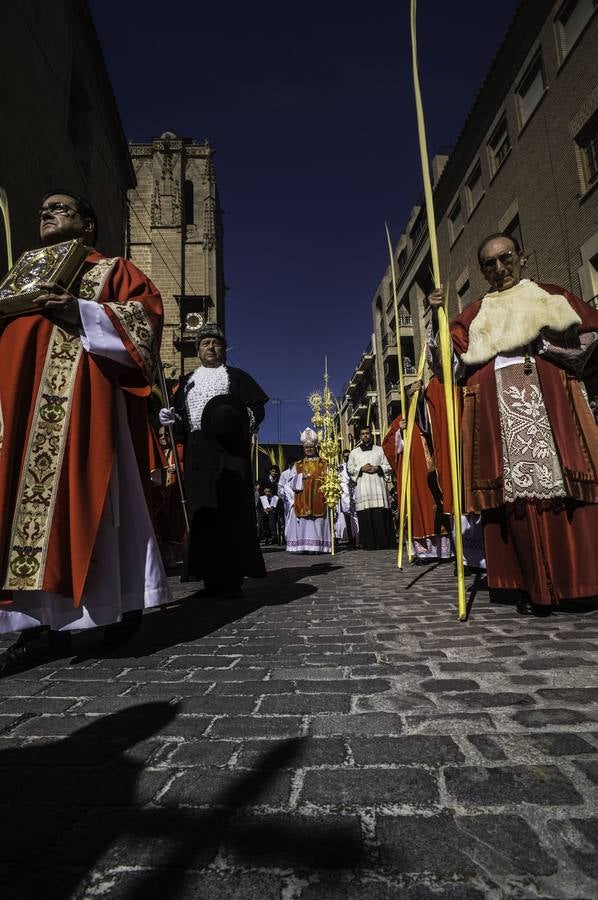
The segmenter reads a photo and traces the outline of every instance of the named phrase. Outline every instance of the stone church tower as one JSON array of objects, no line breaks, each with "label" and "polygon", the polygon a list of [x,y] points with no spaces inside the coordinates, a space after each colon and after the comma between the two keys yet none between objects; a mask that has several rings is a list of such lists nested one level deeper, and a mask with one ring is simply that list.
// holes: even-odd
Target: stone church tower
[{"label": "stone church tower", "polygon": [[168,376],[192,370],[196,365],[194,333],[204,322],[216,322],[224,328],[223,228],[213,165],[213,150],[207,142],[201,143],[166,132],[149,143],[130,143],[130,150],[138,187],[129,191],[129,215],[127,239],[127,256],[152,279],[161,293],[165,312],[165,325],[162,343],[162,358]]}]

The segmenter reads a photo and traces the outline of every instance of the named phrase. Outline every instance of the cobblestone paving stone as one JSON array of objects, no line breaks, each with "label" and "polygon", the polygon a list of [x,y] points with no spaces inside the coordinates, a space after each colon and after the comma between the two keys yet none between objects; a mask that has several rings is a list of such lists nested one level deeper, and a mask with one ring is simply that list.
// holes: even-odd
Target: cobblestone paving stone
[{"label": "cobblestone paving stone", "polygon": [[451,567],[410,568],[397,572],[394,552],[341,552],[332,559],[268,552],[269,579],[248,583],[243,600],[193,600],[194,585],[174,585],[178,603],[167,610],[150,613],[133,641],[107,658],[87,635],[77,640],[75,655],[0,681],[0,874],[3,900],[90,898],[229,900],[346,900],[474,900],[506,898],[598,898],[598,612],[574,613],[542,619],[521,619],[511,606],[490,604],[486,592],[477,593],[468,623],[457,622]]}]

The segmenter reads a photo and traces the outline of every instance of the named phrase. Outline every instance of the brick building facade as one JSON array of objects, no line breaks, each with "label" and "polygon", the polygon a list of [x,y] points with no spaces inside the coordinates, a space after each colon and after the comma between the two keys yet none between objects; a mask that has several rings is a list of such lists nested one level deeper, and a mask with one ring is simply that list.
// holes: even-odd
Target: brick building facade
[{"label": "brick building facade", "polygon": [[[525,272],[532,278],[555,283],[594,303],[598,293],[598,10],[595,0],[535,0],[519,6],[450,155],[437,155],[431,165],[441,271],[450,285],[450,312],[452,317],[485,292],[486,283],[477,266],[477,248],[484,235],[505,230],[518,238],[529,258]],[[428,319],[425,300],[432,286],[426,211],[420,204],[414,208],[394,249],[402,349],[407,371],[419,358]],[[397,392],[396,332],[390,268],[386,269],[372,299],[376,385],[382,432],[400,410]]]},{"label": "brick building facade", "polygon": [[454,314],[485,291],[486,284],[477,266],[476,249],[486,233],[505,230],[518,236],[529,258],[526,272],[533,278],[556,283],[589,301],[598,293],[598,53],[598,18],[593,0],[570,0],[566,3],[537,0],[521,4],[463,129],[439,179],[434,193],[438,228],[439,251],[444,272],[452,272],[456,288],[451,297]]}]

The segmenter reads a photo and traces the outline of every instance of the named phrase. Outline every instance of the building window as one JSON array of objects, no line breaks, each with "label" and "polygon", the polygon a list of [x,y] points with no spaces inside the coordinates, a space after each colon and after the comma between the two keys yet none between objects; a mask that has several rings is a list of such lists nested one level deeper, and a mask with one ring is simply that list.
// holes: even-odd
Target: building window
[{"label": "building window", "polygon": [[187,179],[184,183],[184,197],[185,219],[185,225],[194,225],[194,186],[191,180]]},{"label": "building window", "polygon": [[479,161],[466,184],[469,213],[471,214],[478,204],[482,197],[484,192],[483,187],[481,169]]},{"label": "building window", "polygon": [[411,241],[415,244],[425,230],[427,226],[427,217],[423,209],[419,214],[416,220],[410,233]]},{"label": "building window", "polygon": [[405,247],[399,254],[397,258],[397,272],[401,273],[405,267],[407,262],[407,250]]},{"label": "building window", "polygon": [[529,119],[533,112],[540,102],[545,92],[545,82],[541,56],[537,55],[520,82],[517,93],[521,128],[523,127]]},{"label": "building window", "polygon": [[411,315],[408,309],[403,305],[399,309],[399,323],[401,327],[407,326],[411,326],[413,324]]},{"label": "building window", "polygon": [[449,214],[450,232],[450,236],[451,244],[455,242],[464,227],[462,206],[460,201],[457,201]]},{"label": "building window", "polygon": [[517,214],[504,229],[504,233],[514,241],[520,249],[523,249],[523,240],[519,217]]},{"label": "building window", "polygon": [[592,294],[588,301],[594,308],[598,308],[598,254],[596,254],[587,260],[586,266],[588,270],[589,280]]},{"label": "building window", "polygon": [[417,285],[422,295],[424,308],[424,316],[430,307],[428,299],[429,296],[435,288],[434,280],[431,269],[431,263],[428,261],[427,265],[423,265],[418,274]]},{"label": "building window", "polygon": [[597,111],[587,124],[579,134],[576,139],[581,156],[583,179],[583,188],[585,192],[596,183],[598,179],[598,113]]},{"label": "building window", "polygon": [[506,118],[504,115],[490,138],[488,144],[491,160],[491,170],[493,175],[498,170],[510,151],[511,145]]},{"label": "building window", "polygon": [[563,6],[556,21],[561,54],[563,60],[572,48],[591,17],[598,4],[598,0],[569,0]]},{"label": "building window", "polygon": [[457,293],[459,297],[459,304],[461,310],[467,305],[467,303],[469,296],[470,286],[470,282],[467,278],[457,289]]}]

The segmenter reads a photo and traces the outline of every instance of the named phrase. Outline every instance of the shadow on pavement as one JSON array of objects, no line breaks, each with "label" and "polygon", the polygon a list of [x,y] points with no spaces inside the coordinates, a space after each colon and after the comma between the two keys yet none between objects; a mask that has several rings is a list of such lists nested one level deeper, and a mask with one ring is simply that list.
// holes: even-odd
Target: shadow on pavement
[{"label": "shadow on pavement", "polygon": [[[359,867],[363,852],[358,828],[338,816],[328,822],[289,813],[263,813],[245,808],[258,803],[265,790],[302,751],[306,738],[279,741],[259,759],[259,769],[239,772],[229,788],[209,798],[210,809],[196,808],[208,804],[199,787],[195,796],[191,774],[182,809],[166,795],[154,807],[146,804],[169,785],[173,769],[145,769],[144,760],[156,749],[146,744],[174,720],[178,708],[172,704],[153,703],[138,705],[99,720],[68,737],[36,747],[25,746],[0,752],[3,792],[3,839],[0,843],[0,865],[3,876],[3,896],[65,900],[79,894],[76,887],[93,872],[93,895],[142,900],[158,897],[177,898],[190,869],[199,870],[211,862],[222,845],[228,857],[241,865],[282,865],[307,869]],[[139,866],[138,872],[121,872],[115,877],[107,870]],[[224,770],[211,769],[216,778]]]},{"label": "shadow on pavement", "polygon": [[442,564],[440,560],[440,562],[430,563],[423,565],[417,566],[423,569],[412,581],[407,584],[406,591],[410,589],[427,575],[436,570]]},{"label": "shadow on pavement", "polygon": [[473,582],[471,586],[467,600],[466,614],[465,621],[468,621],[472,610],[474,602],[477,596],[481,591],[488,592],[487,578],[485,573],[479,572],[475,574]]},{"label": "shadow on pavement", "polygon": [[100,654],[99,647],[91,646],[86,654],[79,654],[74,658],[75,663],[101,656],[116,658],[142,657],[163,649],[183,643],[190,643],[203,637],[266,606],[289,604],[318,592],[317,586],[308,583],[300,584],[301,579],[329,574],[341,568],[326,562],[309,566],[281,568],[270,573],[266,579],[258,580],[248,579],[242,596],[232,599],[198,596],[196,592],[182,598],[166,608],[145,615],[138,631],[133,638],[121,647],[108,653]]},{"label": "shadow on pavement", "polygon": [[[136,809],[138,782],[144,767],[143,762],[125,754],[133,747],[149,739],[175,719],[178,706],[164,703],[149,703],[134,706],[124,711],[103,717],[65,738],[30,746],[21,746],[0,751],[0,795],[3,827],[0,851],[4,897],[42,897],[54,900],[69,898],[83,875],[139,814]],[[109,827],[96,833],[96,842],[93,848],[85,841],[85,832],[101,813],[114,806],[108,817]],[[49,868],[59,871],[59,875],[49,877]]]}]

